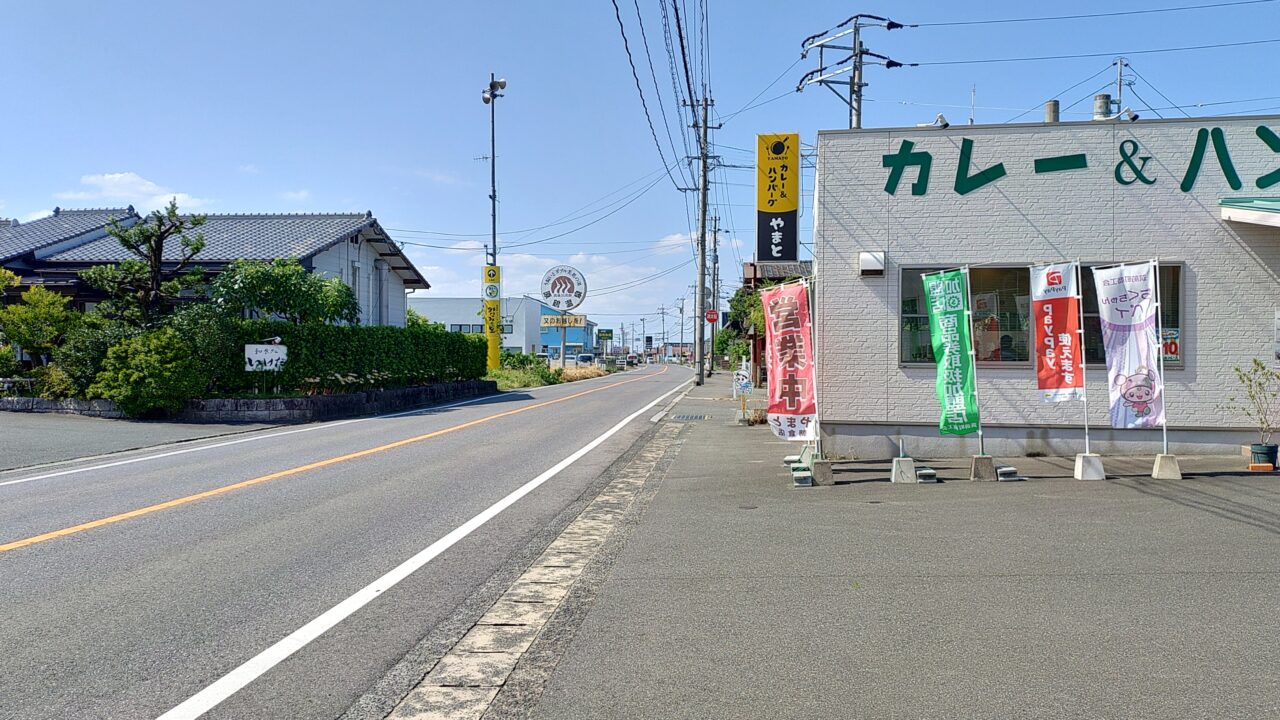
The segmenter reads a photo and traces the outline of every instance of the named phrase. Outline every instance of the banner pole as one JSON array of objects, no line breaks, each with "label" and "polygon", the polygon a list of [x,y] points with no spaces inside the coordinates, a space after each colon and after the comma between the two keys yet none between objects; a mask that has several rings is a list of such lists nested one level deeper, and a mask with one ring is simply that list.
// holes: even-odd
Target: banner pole
[{"label": "banner pole", "polygon": [[1155,310],[1157,317],[1157,339],[1158,363],[1160,375],[1162,419],[1162,440],[1163,454],[1168,455],[1169,451],[1167,428],[1168,411],[1166,394],[1167,386],[1164,364],[1163,339],[1162,305],[1159,276],[1160,266],[1158,257],[1153,260],[1154,273],[1153,283],[1156,294]]},{"label": "banner pole", "polygon": [[977,359],[976,354],[976,334],[973,324],[972,312],[970,267],[966,265],[961,268],[965,279],[965,290],[963,297],[965,304],[965,313],[970,332],[969,343],[970,366],[974,381],[974,398],[976,407],[978,411],[978,422],[979,456],[986,456],[985,447],[984,432],[981,417],[981,405],[978,387]]},{"label": "banner pole", "polygon": [[1078,336],[1077,340],[1079,351],[1082,385],[1082,391],[1084,426],[1084,446],[1086,455],[1090,454],[1090,435],[1088,405],[1087,366],[1082,289],[1082,266],[1079,258],[1077,258],[1075,270],[1077,309]]},{"label": "banner pole", "polygon": [[811,349],[813,369],[814,417],[815,445],[815,459],[825,459],[822,446],[819,391],[819,380],[817,356],[815,339],[816,333],[814,310],[816,293],[813,284],[807,281],[801,281],[804,283],[809,307],[810,321],[809,328],[810,332],[809,345]]}]

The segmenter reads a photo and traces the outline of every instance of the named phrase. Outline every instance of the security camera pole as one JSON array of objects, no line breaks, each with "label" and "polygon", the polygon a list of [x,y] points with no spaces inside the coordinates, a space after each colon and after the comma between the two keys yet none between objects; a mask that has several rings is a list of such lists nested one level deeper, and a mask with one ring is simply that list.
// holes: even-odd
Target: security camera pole
[{"label": "security camera pole", "polygon": [[482,93],[482,101],[491,108],[491,150],[489,159],[491,167],[491,245],[487,252],[487,263],[482,275],[482,303],[487,339],[487,368],[493,370],[500,368],[501,336],[501,300],[500,269],[497,265],[497,248],[496,217],[497,205],[496,182],[496,99],[505,95],[499,91],[506,89],[507,83],[504,79],[499,79],[491,72],[491,80],[487,88]]}]

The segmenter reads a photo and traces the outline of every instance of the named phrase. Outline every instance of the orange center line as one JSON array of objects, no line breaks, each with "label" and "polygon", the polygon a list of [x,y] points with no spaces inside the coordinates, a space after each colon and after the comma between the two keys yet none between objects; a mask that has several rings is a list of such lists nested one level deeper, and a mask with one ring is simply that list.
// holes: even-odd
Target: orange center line
[{"label": "orange center line", "polygon": [[647,374],[639,377],[579,392],[552,400],[494,414],[439,430],[375,447],[299,466],[125,512],[0,545],[0,553],[6,552],[157,512],[281,478],[394,449],[480,425],[488,422],[556,404],[580,397],[664,374],[669,369],[665,367],[659,372]]}]

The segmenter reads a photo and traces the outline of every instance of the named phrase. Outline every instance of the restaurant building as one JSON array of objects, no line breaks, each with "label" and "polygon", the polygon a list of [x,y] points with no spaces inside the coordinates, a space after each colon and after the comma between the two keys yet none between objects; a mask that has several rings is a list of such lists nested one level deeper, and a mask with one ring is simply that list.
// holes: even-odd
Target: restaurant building
[{"label": "restaurant building", "polygon": [[903,438],[911,455],[955,456],[978,453],[977,435],[939,436],[936,375],[921,273],[968,265],[980,411],[989,455],[1036,453],[1069,456],[1082,451],[1084,409],[1080,401],[1046,403],[1038,390],[1031,348],[1030,264],[1079,260],[1081,264],[1089,421],[1094,453],[1131,454],[1160,452],[1160,430],[1112,430],[1108,420],[1108,386],[1094,284],[1088,267],[1158,259],[1166,384],[1165,400],[1172,453],[1237,452],[1239,444],[1259,441],[1248,420],[1219,406],[1240,390],[1233,369],[1259,358],[1274,366],[1280,290],[1280,116],[1134,120],[1125,115],[1084,122],[914,127],[820,132],[818,137],[814,240],[818,404],[825,449],[831,455],[869,458],[895,456]]}]

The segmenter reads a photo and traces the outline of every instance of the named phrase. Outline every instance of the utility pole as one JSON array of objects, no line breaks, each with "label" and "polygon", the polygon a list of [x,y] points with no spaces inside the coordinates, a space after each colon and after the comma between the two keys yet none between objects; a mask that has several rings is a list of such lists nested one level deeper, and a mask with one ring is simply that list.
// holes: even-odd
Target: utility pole
[{"label": "utility pole", "polygon": [[1123,100],[1123,88],[1125,84],[1124,70],[1127,65],[1127,60],[1123,57],[1118,57],[1115,61],[1117,68],[1116,93],[1114,99],[1115,113],[1118,114],[1122,112],[1124,107]]},{"label": "utility pole", "polygon": [[[507,81],[491,73],[491,81],[482,93],[482,101],[490,107],[491,115],[491,148],[489,160],[491,168],[491,243],[486,252],[488,266],[484,270],[481,303],[484,314],[487,345],[486,363],[489,370],[497,369],[500,365],[501,341],[501,309],[500,270],[497,266],[498,249],[497,242],[496,140],[496,99],[505,96],[501,91],[507,87]],[[485,290],[495,291],[496,295],[487,298]]]},{"label": "utility pole", "polygon": [[[825,85],[849,105],[849,128],[859,130],[862,126],[863,89],[869,84],[862,79],[866,57],[877,58],[871,64],[883,65],[887,69],[916,66],[916,63],[902,63],[866,49],[861,38],[862,27],[880,27],[890,30],[912,27],[876,15],[860,14],[848,19],[837,28],[852,24],[852,28],[830,35],[823,33],[809,37],[802,42],[802,59],[812,50],[818,50],[818,68],[805,74],[797,86],[798,93],[811,84]],[[852,53],[849,57],[829,63],[824,59],[827,51],[846,51]],[[847,86],[847,96],[836,90],[836,86]],[[851,73],[851,80],[835,79],[846,73]],[[836,44],[837,41],[850,42],[849,46]],[[840,40],[851,35],[850,40]]]},{"label": "utility pole", "polygon": [[[719,300],[718,249],[718,230],[719,220],[718,215],[713,218],[712,247],[712,272],[711,289],[712,293],[711,308],[718,311]],[[715,347],[716,331],[719,324],[718,320],[710,323],[710,337],[711,359],[708,368],[707,374],[711,375],[714,370],[716,352]]]},{"label": "utility pole", "polygon": [[685,326],[684,317],[685,300],[683,297],[678,300],[678,307],[680,318],[680,347],[681,359],[683,363],[684,343],[684,324]]},{"label": "utility pole", "polygon": [[659,313],[661,318],[662,338],[660,346],[662,349],[662,354],[664,361],[669,354],[669,351],[665,328],[665,306],[659,306]]},{"label": "utility pole", "polygon": [[648,340],[646,325],[646,318],[642,318],[641,323],[642,326],[641,331],[641,341],[642,353],[647,359],[649,351]]},{"label": "utility pole", "polygon": [[704,385],[705,357],[705,327],[702,315],[707,308],[706,287],[707,270],[706,263],[706,247],[709,155],[708,126],[710,99],[705,97],[702,101],[702,111],[700,141],[699,234],[697,243],[698,259],[698,278],[695,293],[695,338],[694,359],[696,367],[695,385]]}]

